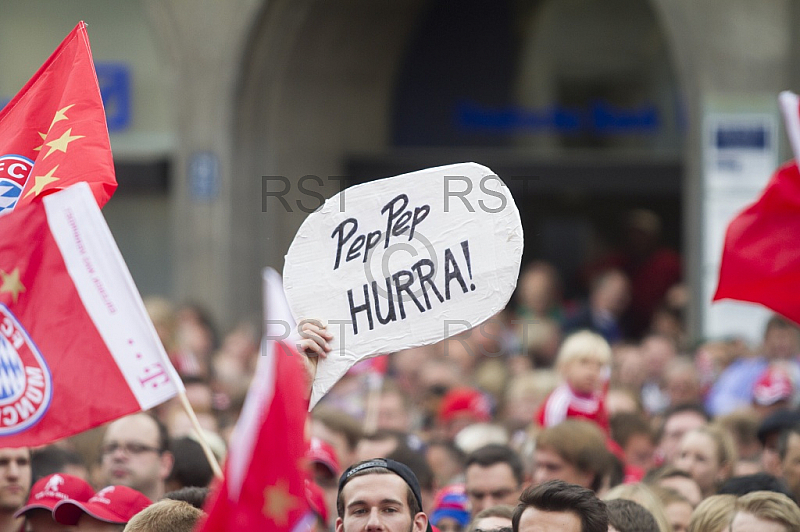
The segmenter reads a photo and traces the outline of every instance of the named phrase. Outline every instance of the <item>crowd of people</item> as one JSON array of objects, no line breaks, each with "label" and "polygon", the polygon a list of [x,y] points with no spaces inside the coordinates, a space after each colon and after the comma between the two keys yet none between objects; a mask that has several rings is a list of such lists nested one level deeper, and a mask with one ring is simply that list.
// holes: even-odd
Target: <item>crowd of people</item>
[{"label": "crowd of people", "polygon": [[[777,315],[764,324],[763,344],[753,347],[740,338],[690,339],[683,316],[689,294],[680,282],[678,257],[654,245],[652,219],[641,212],[633,217],[629,251],[585,269],[586,298],[566,301],[557,268],[543,261],[532,262],[522,270],[514,298],[504,311],[480,325],[440,343],[365,360],[353,366],[310,413],[308,457],[311,470],[306,492],[320,531],[350,532],[374,525],[393,532],[434,528],[441,532],[532,532],[547,530],[644,530],[673,531],[774,530],[752,523],[775,523],[775,530],[800,530],[800,411],[800,329]],[[40,449],[0,449],[0,531],[44,531],[75,524],[86,530],[157,530],[155,523],[178,523],[168,530],[189,530],[199,521],[213,474],[185,410],[172,400],[147,413],[136,414]],[[241,323],[222,338],[206,312],[194,305],[176,307],[165,299],[149,298],[145,304],[214,453],[222,463],[260,353],[261,330],[257,321]],[[312,325],[299,346],[311,374],[332,333]]]}]

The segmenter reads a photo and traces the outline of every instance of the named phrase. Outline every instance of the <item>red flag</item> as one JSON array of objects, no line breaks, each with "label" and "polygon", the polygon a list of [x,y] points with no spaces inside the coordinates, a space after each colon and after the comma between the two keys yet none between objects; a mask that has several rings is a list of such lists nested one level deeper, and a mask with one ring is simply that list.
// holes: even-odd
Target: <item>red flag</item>
[{"label": "red flag", "polygon": [[728,226],[722,258],[718,285],[714,301],[727,298],[744,301],[759,303],[800,324],[800,299],[797,294],[797,289],[800,285],[800,185],[800,173],[796,164],[793,160],[780,168],[773,176],[759,199],[735,218]]},{"label": "red flag", "polygon": [[29,203],[37,197],[54,192],[80,181],[88,181],[99,206],[105,205],[117,186],[103,105],[94,68],[85,24],[80,22],[22,89],[0,112],[0,212],[9,211],[17,206]]},{"label": "red flag", "polygon": [[22,210],[0,217],[0,321],[0,447],[37,446],[68,436],[131,413],[151,408],[184,390],[163,348],[87,183],[78,183]]},{"label": "red flag", "polygon": [[308,401],[305,397],[308,385],[298,354],[283,343],[267,341],[265,354],[260,357],[256,374],[248,394],[228,455],[225,477],[207,508],[208,517],[200,531],[207,532],[236,530],[249,531],[279,531],[306,530],[313,520],[305,496],[305,453],[307,446],[303,435]]}]

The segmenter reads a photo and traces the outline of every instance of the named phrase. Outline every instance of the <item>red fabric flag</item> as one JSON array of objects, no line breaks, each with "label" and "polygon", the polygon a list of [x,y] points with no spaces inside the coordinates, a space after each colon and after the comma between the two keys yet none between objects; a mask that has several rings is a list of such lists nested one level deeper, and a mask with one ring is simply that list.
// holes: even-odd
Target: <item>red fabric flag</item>
[{"label": "red fabric flag", "polygon": [[85,24],[81,21],[23,88],[0,112],[0,213],[12,210],[17,206],[29,203],[39,196],[51,193],[81,181],[88,182],[99,205],[104,205],[117,187],[104,110],[93,63]]},{"label": "red fabric flag", "polygon": [[305,453],[307,446],[303,435],[308,400],[304,397],[309,387],[298,354],[283,343],[268,341],[264,343],[267,352],[260,357],[257,371],[249,392],[229,451],[224,480],[218,487],[211,502],[207,507],[208,516],[200,532],[245,531],[306,531],[313,521],[305,496]]},{"label": "red fabric flag", "polygon": [[68,436],[131,413],[151,408],[176,395],[183,387],[167,357],[87,183],[78,183],[22,210],[0,217],[0,320],[0,447],[37,446]]},{"label": "red fabric flag", "polygon": [[773,176],[759,199],[730,222],[727,230],[720,269],[719,281],[714,301],[727,298],[744,301],[759,303],[800,324],[800,299],[797,294],[797,289],[800,285],[800,195],[800,173],[796,164],[793,160],[780,168]]}]

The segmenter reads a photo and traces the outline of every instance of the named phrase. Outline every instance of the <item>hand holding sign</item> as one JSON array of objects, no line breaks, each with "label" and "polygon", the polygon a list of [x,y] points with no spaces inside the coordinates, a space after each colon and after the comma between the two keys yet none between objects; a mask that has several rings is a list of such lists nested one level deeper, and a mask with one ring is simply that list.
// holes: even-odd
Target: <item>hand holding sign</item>
[{"label": "hand holding sign", "polygon": [[287,254],[283,282],[290,306],[300,325],[303,318],[319,319],[327,324],[330,343],[330,353],[323,352],[326,342],[307,337],[305,348],[321,354],[311,396],[311,408],[355,362],[368,357],[433,343],[478,325],[501,310],[513,292],[519,272],[523,243],[519,213],[505,184],[487,168],[470,162],[420,171],[352,187],[331,198],[302,224]]}]

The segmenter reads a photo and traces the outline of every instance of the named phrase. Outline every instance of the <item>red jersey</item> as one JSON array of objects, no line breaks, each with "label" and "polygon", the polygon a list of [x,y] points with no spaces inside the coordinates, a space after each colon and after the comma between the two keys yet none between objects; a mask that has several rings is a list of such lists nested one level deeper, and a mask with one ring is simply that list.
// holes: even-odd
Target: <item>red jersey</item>
[{"label": "red jersey", "polygon": [[559,386],[549,395],[536,414],[536,421],[543,427],[554,426],[568,418],[580,418],[595,422],[605,433],[609,433],[609,422],[602,394],[598,393],[587,395],[575,393],[568,384],[564,383]]}]

